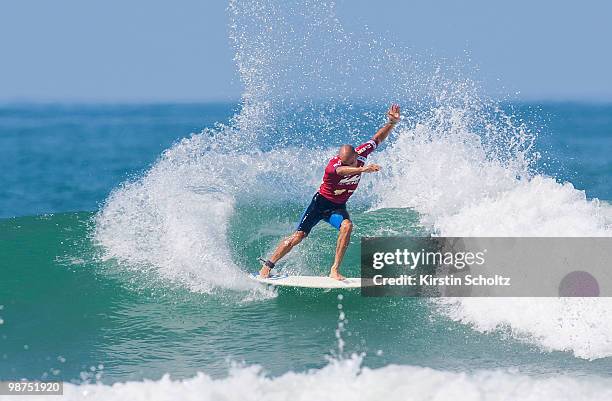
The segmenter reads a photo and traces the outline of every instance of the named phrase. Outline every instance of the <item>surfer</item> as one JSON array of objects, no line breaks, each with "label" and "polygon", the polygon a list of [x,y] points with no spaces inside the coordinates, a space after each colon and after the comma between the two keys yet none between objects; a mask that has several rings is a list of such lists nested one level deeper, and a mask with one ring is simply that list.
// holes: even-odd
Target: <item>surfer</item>
[{"label": "surfer", "polygon": [[281,241],[271,256],[268,260],[261,259],[263,263],[259,273],[262,278],[267,278],[277,262],[288,253],[305,238],[319,221],[324,220],[339,231],[334,262],[331,267],[329,277],[338,280],[344,279],[339,270],[343,258],[350,239],[353,226],[346,208],[346,202],[357,188],[362,173],[369,173],[378,172],[381,168],[376,164],[366,164],[366,159],[370,153],[376,149],[379,144],[387,138],[393,128],[400,120],[400,105],[393,104],[387,112],[388,122],[376,132],[371,139],[355,148],[347,144],[341,146],[337,155],[330,160],[325,169],[322,183],[302,215],[294,233]]}]

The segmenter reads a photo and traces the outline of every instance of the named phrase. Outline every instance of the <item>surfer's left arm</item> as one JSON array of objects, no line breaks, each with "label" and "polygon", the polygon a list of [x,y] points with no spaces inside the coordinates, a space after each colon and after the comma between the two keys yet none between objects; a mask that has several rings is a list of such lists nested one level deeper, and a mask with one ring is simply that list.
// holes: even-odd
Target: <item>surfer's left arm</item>
[{"label": "surfer's left arm", "polygon": [[387,113],[388,121],[385,125],[378,130],[372,138],[376,143],[378,145],[386,139],[394,127],[400,120],[400,106],[396,104],[392,104]]}]

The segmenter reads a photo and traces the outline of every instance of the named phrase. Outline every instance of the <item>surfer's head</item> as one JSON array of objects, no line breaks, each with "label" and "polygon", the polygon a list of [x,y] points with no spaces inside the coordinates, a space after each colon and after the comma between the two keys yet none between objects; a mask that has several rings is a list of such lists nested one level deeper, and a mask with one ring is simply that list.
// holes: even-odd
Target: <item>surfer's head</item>
[{"label": "surfer's head", "polygon": [[353,146],[346,144],[341,146],[338,154],[343,165],[349,166],[353,166],[356,164],[357,158],[357,154]]}]

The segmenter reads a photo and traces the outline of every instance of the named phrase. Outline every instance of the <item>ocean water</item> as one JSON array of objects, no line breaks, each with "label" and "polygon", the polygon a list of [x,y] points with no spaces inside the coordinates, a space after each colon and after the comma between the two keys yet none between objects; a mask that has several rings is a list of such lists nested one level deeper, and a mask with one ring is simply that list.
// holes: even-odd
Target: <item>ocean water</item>
[{"label": "ocean water", "polygon": [[[3,192],[0,248],[2,253],[0,378],[59,379],[78,384],[67,391],[78,399],[88,390],[101,399],[134,397],[148,390],[170,395],[183,392],[226,393],[240,381],[265,395],[269,384],[293,383],[306,391],[309,382],[336,374],[320,391],[351,398],[374,382],[373,394],[380,398],[387,386],[403,385],[410,379],[424,396],[444,390],[443,381],[487,395],[488,387],[527,385],[521,397],[535,391],[558,391],[558,397],[596,399],[610,389],[612,366],[612,335],[608,303],[601,300],[514,299],[509,306],[502,300],[465,300],[440,304],[424,299],[376,299],[359,297],[359,291],[264,290],[247,281],[246,272],[257,269],[256,257],[270,251],[277,240],[290,231],[316,185],[323,163],[333,149],[300,149],[311,161],[300,160],[289,172],[282,170],[293,153],[282,148],[261,158],[238,154],[218,158],[224,165],[171,163],[158,155],[161,146],[181,154],[191,140],[206,148],[206,134],[180,142],[183,136],[174,134],[201,117],[204,122],[230,117],[238,105],[83,106],[32,105],[4,106],[0,120],[3,150],[20,149],[2,160],[22,160],[2,170]],[[498,235],[547,232],[563,224],[566,235],[590,235],[584,226],[597,218],[596,193],[606,205],[607,157],[611,140],[604,122],[612,120],[612,106],[573,104],[516,105],[515,109],[541,109],[552,116],[547,155],[564,163],[570,145],[577,156],[564,166],[566,174],[590,185],[578,190],[563,177],[540,174],[488,199],[478,199],[475,208],[439,216],[440,230],[478,235],[494,232]],[[418,180],[428,180],[420,170],[407,177],[401,169],[376,182],[363,181],[361,190],[367,196],[353,200],[350,210],[357,227],[343,267],[347,274],[359,275],[359,238],[365,235],[424,234],[434,229],[428,219],[438,213],[436,205],[419,205]],[[330,266],[335,245],[335,230],[322,224],[281,266],[289,272],[323,275]],[[372,157],[392,171],[403,134],[400,129],[394,144]],[[455,195],[436,191],[453,183],[453,177],[428,189],[446,211]],[[497,216],[494,222],[484,228],[481,216],[522,207],[529,216]],[[409,163],[426,164],[428,157],[412,140],[412,149],[424,159]],[[82,384],[129,382],[119,389]],[[115,153],[108,141],[132,144],[128,152],[120,145]],[[347,381],[346,391],[331,390],[336,380]],[[174,116],[168,126],[158,124],[159,114]],[[52,138],[55,145],[31,146],[39,139]],[[434,153],[450,147],[432,142],[418,146],[433,146]],[[480,183],[461,182],[463,192]],[[85,161],[80,170],[70,164],[77,160]],[[404,207],[403,202],[416,202],[416,206]],[[69,128],[56,122],[70,120]],[[220,191],[234,189],[233,197]],[[437,153],[441,159],[457,156]],[[584,123],[582,114],[594,116]],[[236,400],[246,395],[237,391]]]},{"label": "ocean water", "polygon": [[[607,299],[462,299],[362,298],[358,291],[270,290],[248,280],[247,273],[258,268],[257,257],[268,254],[295,223],[320,181],[324,164],[341,143],[366,141],[384,120],[385,107],[393,100],[402,104],[404,118],[386,143],[370,158],[384,169],[364,178],[348,208],[356,225],[342,270],[349,276],[359,275],[359,237],[377,235],[550,236],[611,236],[612,104],[528,103],[487,99],[472,74],[402,49],[372,45],[380,39],[345,32],[332,7],[234,1],[230,3],[230,36],[245,89],[242,100],[232,104],[1,104],[0,110],[0,379],[56,379],[66,381],[65,399],[290,399],[299,394],[302,399],[536,399],[607,400],[612,398],[612,303]],[[332,261],[336,232],[321,224],[278,267],[290,273],[325,274]]]}]

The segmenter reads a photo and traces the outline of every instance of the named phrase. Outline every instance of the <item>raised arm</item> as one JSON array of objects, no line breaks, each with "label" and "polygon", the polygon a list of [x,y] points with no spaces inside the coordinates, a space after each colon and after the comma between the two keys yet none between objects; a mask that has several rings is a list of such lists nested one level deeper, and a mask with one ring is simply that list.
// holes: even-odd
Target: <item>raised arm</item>
[{"label": "raised arm", "polygon": [[387,113],[388,122],[376,132],[372,139],[378,144],[384,141],[388,136],[393,128],[400,120],[400,106],[396,104],[392,104]]}]

